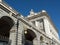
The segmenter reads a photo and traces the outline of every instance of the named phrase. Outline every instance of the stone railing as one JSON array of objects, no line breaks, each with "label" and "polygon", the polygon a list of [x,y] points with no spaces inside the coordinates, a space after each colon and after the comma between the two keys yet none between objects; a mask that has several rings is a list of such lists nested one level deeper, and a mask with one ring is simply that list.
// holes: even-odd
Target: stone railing
[{"label": "stone railing", "polygon": [[7,45],[11,45],[11,41],[8,37],[4,36],[1,36],[0,34],[0,43],[2,41],[3,44]]},{"label": "stone railing", "polygon": [[0,36],[0,40],[4,41],[8,41],[10,39],[8,37],[1,35]]}]

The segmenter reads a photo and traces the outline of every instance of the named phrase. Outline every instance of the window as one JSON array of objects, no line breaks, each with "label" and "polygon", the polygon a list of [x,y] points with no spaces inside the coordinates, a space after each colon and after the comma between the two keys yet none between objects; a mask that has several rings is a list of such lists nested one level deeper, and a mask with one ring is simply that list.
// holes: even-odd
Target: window
[{"label": "window", "polygon": [[41,20],[37,20],[39,29],[45,32],[44,23],[43,19],[39,19]]},{"label": "window", "polygon": [[35,26],[35,21],[33,21],[32,22]]}]

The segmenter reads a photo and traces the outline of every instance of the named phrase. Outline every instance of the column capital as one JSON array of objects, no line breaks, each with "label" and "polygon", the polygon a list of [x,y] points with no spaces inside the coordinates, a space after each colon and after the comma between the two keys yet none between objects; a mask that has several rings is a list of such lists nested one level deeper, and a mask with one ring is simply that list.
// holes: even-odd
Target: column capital
[{"label": "column capital", "polygon": [[10,32],[16,32],[16,30],[10,30]]}]

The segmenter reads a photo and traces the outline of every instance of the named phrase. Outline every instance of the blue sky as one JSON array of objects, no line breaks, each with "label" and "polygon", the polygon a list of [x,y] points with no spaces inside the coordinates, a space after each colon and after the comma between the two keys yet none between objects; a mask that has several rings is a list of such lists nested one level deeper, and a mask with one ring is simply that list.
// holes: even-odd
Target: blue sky
[{"label": "blue sky", "polygon": [[12,7],[20,13],[25,16],[27,16],[28,15],[30,10],[32,9],[36,12],[40,12],[42,10],[46,10],[49,15],[51,18],[53,22],[57,28],[59,33],[59,37],[60,35],[60,0],[5,0],[5,2],[6,2]]}]

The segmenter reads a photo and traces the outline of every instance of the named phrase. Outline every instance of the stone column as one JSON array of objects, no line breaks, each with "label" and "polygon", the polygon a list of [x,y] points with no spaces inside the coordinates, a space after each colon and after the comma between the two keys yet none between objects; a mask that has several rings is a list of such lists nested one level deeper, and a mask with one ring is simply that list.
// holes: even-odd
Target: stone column
[{"label": "stone column", "polygon": [[36,37],[33,41],[33,45],[37,45],[38,43],[38,41]]},{"label": "stone column", "polygon": [[14,25],[10,31],[9,43],[9,44],[13,45],[16,45],[16,25]]},{"label": "stone column", "polygon": [[[10,39],[11,45],[16,45],[17,42],[17,44],[18,45],[22,45],[22,39],[23,29],[23,25],[21,21],[19,21],[18,30],[18,36],[17,33],[17,25],[13,26],[13,27],[10,32]],[[17,41],[16,40],[17,37]]]},{"label": "stone column", "polygon": [[33,44],[36,45],[40,45],[40,33],[39,35],[37,31],[36,33],[37,33],[36,37],[33,41]]},{"label": "stone column", "polygon": [[50,31],[50,25],[49,27],[50,24],[47,18],[44,18],[44,22],[45,32],[48,37],[52,38]]},{"label": "stone column", "polygon": [[18,31],[18,45],[22,45],[22,39],[23,29],[24,31],[23,27],[23,24],[20,20],[19,22]]}]

